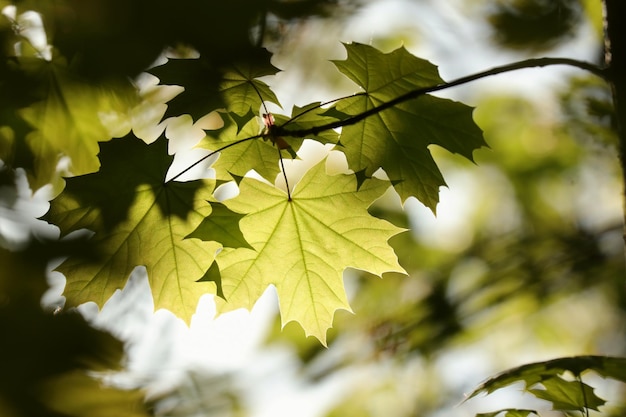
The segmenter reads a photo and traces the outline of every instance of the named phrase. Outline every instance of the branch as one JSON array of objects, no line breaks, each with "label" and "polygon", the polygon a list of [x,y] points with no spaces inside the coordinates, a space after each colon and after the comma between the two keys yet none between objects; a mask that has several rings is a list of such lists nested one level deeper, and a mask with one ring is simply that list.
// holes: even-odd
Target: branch
[{"label": "branch", "polygon": [[367,118],[406,101],[417,98],[426,94],[447,89],[490,76],[526,68],[541,67],[556,65],[567,65],[579,68],[590,72],[604,79],[608,76],[606,69],[597,66],[590,63],[568,58],[534,58],[509,64],[474,74],[459,78],[453,81],[410,91],[394,99],[359,114],[334,122],[306,129],[294,130],[285,129],[284,126],[277,126],[275,133],[278,135],[296,137],[302,137],[319,134],[320,132],[341,127],[355,124]]},{"label": "branch", "polygon": [[216,150],[212,151],[207,155],[190,165],[186,168],[165,182],[168,183],[174,181],[193,168],[208,158],[226,149],[244,142],[260,138],[264,136],[263,134],[253,136],[249,137],[233,142],[222,147]]},{"label": "branch", "polygon": [[624,41],[622,25],[626,16],[626,3],[622,0],[603,0],[604,9],[605,51],[605,63],[608,67],[609,73],[609,82],[611,86],[616,119],[617,134],[619,143],[618,148],[619,158],[622,170],[623,189],[624,233],[624,240],[626,244],[626,77],[625,73],[626,69],[626,39]]}]

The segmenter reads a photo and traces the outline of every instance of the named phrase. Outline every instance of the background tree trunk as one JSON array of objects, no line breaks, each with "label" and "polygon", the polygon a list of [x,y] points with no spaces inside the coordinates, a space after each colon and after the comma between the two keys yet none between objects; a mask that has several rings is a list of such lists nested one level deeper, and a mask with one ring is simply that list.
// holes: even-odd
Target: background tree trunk
[{"label": "background tree trunk", "polygon": [[[624,184],[623,190],[624,212],[626,220],[626,31],[624,25],[626,25],[626,1],[622,0],[604,0],[605,32],[605,58],[609,71],[613,95],[616,119],[616,124],[619,142],[619,155],[622,168],[622,176]],[[626,243],[626,228],[624,238]]]}]

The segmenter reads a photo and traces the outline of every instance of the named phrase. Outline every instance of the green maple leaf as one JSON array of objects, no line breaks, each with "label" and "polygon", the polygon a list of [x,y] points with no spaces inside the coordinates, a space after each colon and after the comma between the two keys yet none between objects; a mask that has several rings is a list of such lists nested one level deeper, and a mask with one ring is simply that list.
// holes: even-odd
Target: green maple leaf
[{"label": "green maple leaf", "polygon": [[221,151],[218,160],[211,166],[216,172],[217,180],[231,180],[235,176],[243,177],[248,172],[253,169],[259,174],[272,182],[280,171],[278,151],[270,140],[259,137],[239,143],[239,141],[259,135],[260,126],[256,118],[249,119],[243,127],[239,127],[237,122],[230,113],[221,113],[225,126],[216,130],[207,131],[207,135],[197,146],[215,151],[227,147]]},{"label": "green maple leaf", "polygon": [[[443,177],[431,155],[428,146],[434,144],[472,160],[472,151],[485,145],[480,128],[472,121],[472,107],[449,100],[425,95],[415,99],[406,101],[355,124],[343,127],[340,140],[351,168],[355,171],[365,170],[366,175],[370,175],[380,167],[384,169],[403,201],[413,195],[434,211],[438,202],[439,187],[445,185]],[[412,55],[402,47],[386,55],[370,46],[359,44],[345,44],[348,54],[347,60],[333,62],[339,70],[364,89],[365,93],[341,101],[336,105],[339,111],[353,115],[359,114],[414,90],[443,83],[435,65]]]},{"label": "green maple leaf", "polygon": [[202,180],[183,182],[165,182],[165,176],[174,157],[167,154],[167,142],[164,137],[149,145],[131,135],[101,145],[100,158],[103,166],[99,172],[67,179],[67,186],[63,193],[53,201],[45,219],[59,226],[63,234],[82,229],[88,229],[95,232],[92,240],[99,251],[100,258],[97,263],[78,258],[69,258],[57,269],[67,277],[65,292],[68,306],[74,306],[91,300],[102,306],[116,289],[123,288],[132,270],[139,265],[144,265],[147,270],[156,309],[165,308],[189,322],[200,296],[206,293],[215,293],[215,284],[219,287],[219,283],[198,282],[209,268],[220,245],[215,242],[204,242],[197,239],[184,239],[212,212],[208,200],[212,199],[213,182]]},{"label": "green maple leaf", "polygon": [[270,63],[271,53],[264,49],[259,49],[256,54],[252,54],[246,62],[236,63],[224,70],[216,68],[211,62],[201,57],[197,59],[170,59],[167,63],[149,70],[149,72],[160,79],[160,84],[181,86],[186,89],[170,101],[164,118],[188,113],[195,120],[215,110],[225,108],[239,116],[246,116],[251,109],[254,115],[258,112],[263,101],[269,101],[279,105],[277,97],[263,81],[258,80],[259,77],[275,74],[280,70]]},{"label": "green maple leaf", "polygon": [[257,79],[262,76],[274,75],[281,70],[272,65],[270,61],[272,54],[264,49],[260,49],[256,55],[245,62],[235,63],[232,68],[225,72],[223,79],[220,85],[220,91],[225,101],[226,107],[229,111],[241,116],[246,114],[251,108],[255,113],[260,110],[263,101],[268,101],[280,105],[279,100],[267,84]]},{"label": "green maple leaf", "polygon": [[224,249],[217,258],[222,277],[223,291],[226,301],[223,309],[250,308],[269,285],[274,285],[278,293],[283,325],[296,320],[304,329],[307,335],[313,335],[325,344],[327,329],[331,327],[334,312],[338,309],[350,310],[342,280],[342,272],[349,267],[366,270],[380,276],[387,271],[404,272],[387,240],[403,230],[383,220],[372,217],[366,208],[388,188],[389,182],[373,179],[366,181],[358,191],[354,175],[327,175],[324,160],[306,173],[296,186],[290,201],[285,192],[269,184],[248,177],[241,179],[239,196],[223,202],[230,210],[247,214],[239,223],[246,241],[255,249]]},{"label": "green maple leaf", "polygon": [[[280,171],[279,164],[279,154],[275,146],[269,138],[258,137],[242,143],[237,143],[248,138],[258,136],[262,127],[253,115],[246,118],[239,117],[236,113],[220,113],[225,125],[219,129],[207,131],[207,135],[198,146],[215,151],[227,147],[221,151],[219,159],[211,167],[216,170],[218,180],[230,180],[235,176],[242,177],[252,169],[268,180],[273,181]],[[312,103],[304,107],[293,106],[291,117],[277,114],[273,116],[277,125],[288,125],[291,130],[306,129],[335,121],[346,116],[332,108],[328,109],[320,108],[318,103]],[[323,143],[337,143],[338,135],[335,131],[330,130],[306,137]],[[303,137],[289,137],[286,142],[293,149],[299,149],[304,139]],[[290,152],[285,151],[281,153],[283,157],[292,156]]]},{"label": "green maple leaf", "polygon": [[[333,107],[327,109],[320,107],[320,103],[316,102],[303,107],[293,106],[291,117],[280,115],[274,115],[277,125],[290,130],[304,130],[336,121],[347,117],[348,116],[338,111]],[[339,134],[333,130],[326,130],[319,133],[306,136],[306,138],[312,139],[322,143],[337,143],[339,139]],[[302,138],[290,138],[289,141],[293,148],[298,149],[302,142]]]},{"label": "green maple leaf", "polygon": [[558,376],[568,371],[576,376],[580,376],[587,371],[592,370],[607,378],[612,378],[626,383],[626,358],[588,355],[586,356],[580,356],[559,358],[547,361],[527,364],[505,371],[488,379],[479,385],[466,399],[470,399],[481,393],[491,394],[497,390],[517,382],[524,382],[527,389],[534,385],[543,381]]},{"label": "green maple leaf", "polygon": [[598,411],[598,407],[605,404],[605,400],[598,397],[591,386],[580,381],[569,381],[557,376],[542,380],[541,383],[546,389],[529,389],[528,391],[537,397],[552,403],[555,410],[579,410],[583,413],[587,408]]}]

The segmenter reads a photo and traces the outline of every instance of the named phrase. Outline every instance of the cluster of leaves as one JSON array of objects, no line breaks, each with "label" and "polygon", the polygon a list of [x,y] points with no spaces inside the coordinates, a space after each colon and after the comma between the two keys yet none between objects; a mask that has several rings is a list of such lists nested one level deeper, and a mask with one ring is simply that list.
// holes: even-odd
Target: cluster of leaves
[{"label": "cluster of leaves", "polygon": [[[427,358],[427,367],[435,367],[433,359],[460,345],[469,351],[474,343],[485,343],[499,337],[514,345],[521,343],[554,343],[556,349],[567,345],[566,341],[575,338],[577,346],[599,343],[608,318],[601,319],[586,331],[566,324],[577,320],[571,317],[563,323],[549,312],[561,311],[563,305],[578,303],[577,311],[585,311],[578,298],[584,293],[584,299],[603,298],[605,307],[614,312],[616,321],[623,320],[623,254],[620,249],[621,223],[597,230],[574,220],[585,213],[559,212],[543,187],[546,181],[564,182],[589,163],[583,158],[593,158],[594,145],[563,133],[561,129],[571,127],[555,121],[549,125],[542,121],[537,108],[528,101],[515,97],[497,95],[479,99],[476,118],[494,151],[477,155],[478,168],[460,158],[438,154],[438,160],[446,164],[446,172],[471,172],[479,177],[480,190],[473,195],[482,209],[466,218],[474,227],[470,245],[460,251],[456,247],[437,248],[419,232],[399,234],[389,241],[410,277],[391,274],[379,281],[362,272],[351,282],[354,296],[350,301],[357,315],[339,314],[329,335],[329,344],[344,347],[358,338],[359,350],[336,360],[336,351],[328,352],[313,341],[303,339],[301,330],[294,326],[281,331],[279,322],[275,324],[269,343],[287,343],[298,348],[304,374],[317,378],[373,359],[362,352],[371,352],[405,362]],[[369,209],[372,214],[406,229],[411,225],[406,214],[384,200]],[[495,213],[514,204],[519,228],[503,223]],[[441,393],[445,388],[432,381],[422,396],[427,398],[431,390],[438,392],[437,399],[450,398],[451,406],[460,393]],[[506,174],[508,194],[499,187],[492,188],[495,169]],[[554,148],[539,154],[534,145],[552,136],[556,136]],[[613,161],[612,148],[607,148],[602,161]],[[532,340],[522,336],[524,329],[530,329]],[[321,370],[319,363],[333,362]],[[363,398],[357,397],[352,404],[363,402]],[[420,397],[420,411],[426,411]]]},{"label": "cluster of leaves", "polygon": [[[361,86],[363,92],[337,101],[329,108],[317,103],[293,109],[291,117],[277,116],[275,124],[261,125],[253,113],[267,101],[278,103],[277,98],[260,78],[277,72],[265,51],[263,60],[257,58],[254,65],[238,62],[224,72],[216,94],[207,95],[200,85],[206,70],[201,59],[172,60],[151,70],[163,83],[183,85],[186,89],[171,102],[166,117],[185,111],[197,118],[211,111],[219,111],[224,123],[221,129],[210,131],[200,145],[221,154],[214,166],[217,180],[178,181],[165,179],[172,159],[166,152],[165,137],[147,146],[132,134],[100,145],[100,171],[68,179],[64,192],[52,202],[46,219],[59,226],[63,234],[85,228],[95,232],[93,239],[103,256],[98,264],[70,258],[58,269],[68,277],[65,295],[69,307],[91,300],[101,305],[124,283],[134,266],[146,265],[156,308],[167,308],[189,322],[200,295],[213,291],[225,299],[223,310],[252,306],[269,284],[277,288],[283,322],[298,321],[306,331],[324,343],[336,309],[350,310],[342,283],[342,271],[348,267],[366,270],[380,276],[386,272],[404,272],[387,240],[403,230],[370,215],[366,209],[392,184],[404,201],[414,195],[434,210],[438,200],[438,189],[445,183],[427,147],[433,143],[471,159],[473,150],[484,145],[480,129],[473,123],[471,107],[449,100],[425,96],[376,113],[360,122],[350,119],[413,90],[442,83],[435,66],[410,54],[403,47],[386,55],[370,46],[350,43],[346,60],[334,62],[339,70]],[[289,183],[287,193],[273,184],[284,158],[290,158],[306,138],[334,144],[345,153],[351,169],[359,174],[327,175],[324,161],[311,169],[295,186]],[[240,195],[219,203],[212,194],[217,183],[237,179]],[[372,174],[382,167],[390,180],[373,179]],[[266,181],[244,176],[251,170],[255,171]],[[343,126],[340,134],[330,129]]]},{"label": "cluster of leaves", "polygon": [[[552,403],[553,410],[566,412],[579,411],[584,415],[589,415],[589,410],[598,411],[598,407],[604,405],[606,401],[596,395],[593,388],[582,381],[582,375],[589,371],[593,371],[603,377],[626,382],[626,359],[604,356],[577,356],[579,357],[562,358],[541,362],[528,364],[506,371],[487,380],[468,395],[467,400],[482,393],[489,394],[499,389],[518,382],[523,382],[525,386],[524,390],[538,398]],[[531,414],[539,415],[536,410],[516,409],[505,409],[494,412],[480,414],[476,416],[485,417],[494,417],[501,414],[507,417],[526,417]],[[563,378],[566,373],[572,374],[573,379]]]},{"label": "cluster of leaves", "polygon": [[[471,160],[473,151],[485,145],[482,133],[472,118],[472,107],[426,94],[426,89],[444,84],[435,66],[400,48],[388,54],[362,44],[346,44],[347,59],[333,62],[338,70],[358,86],[359,93],[327,103],[315,103],[293,108],[290,115],[270,115],[264,103],[281,104],[263,78],[277,73],[269,53],[250,42],[249,32],[259,15],[289,13],[283,2],[228,1],[218,7],[186,0],[173,7],[170,1],[91,2],[88,10],[77,0],[56,1],[53,11],[45,2],[32,0],[32,7],[50,16],[50,25],[65,28],[57,32],[51,60],[17,33],[24,51],[16,56],[0,51],[0,157],[8,168],[25,167],[33,187],[38,189],[52,178],[64,156],[70,160],[65,189],[52,203],[45,219],[59,227],[63,235],[88,228],[97,257],[79,256],[76,250],[58,269],[68,277],[65,292],[68,308],[91,300],[102,306],[116,289],[123,288],[131,271],[141,264],[147,269],[156,308],[167,308],[189,322],[201,294],[214,293],[222,298],[221,309],[250,308],[270,284],[278,291],[283,326],[293,320],[324,344],[337,309],[350,310],[341,276],[346,268],[360,269],[382,277],[385,272],[405,273],[387,240],[404,230],[370,214],[368,208],[392,185],[403,202],[413,196],[435,211],[439,188],[446,184],[428,148],[433,144]],[[183,172],[167,177],[173,161],[164,135],[149,145],[128,129],[119,135],[102,121],[102,114],[126,112],[135,102],[135,92],[125,77],[139,74],[166,47],[180,43],[191,45],[200,55],[193,59],[174,59],[149,71],[164,85],[181,85],[185,90],[169,102],[164,118],[188,114],[195,120],[215,111],[224,125],[208,132],[200,145],[220,157],[213,166],[216,178],[178,181]],[[527,365],[489,380],[472,393],[489,392],[521,379],[530,393],[552,402],[556,409],[587,411],[605,403],[579,378],[586,369],[623,381],[623,359],[586,357]],[[345,154],[350,172],[330,175],[323,160],[295,183],[288,182],[282,159],[295,157],[305,138],[332,145]],[[84,374],[86,369],[109,369],[121,359],[116,356],[101,367],[67,364],[49,372],[75,395],[95,382]],[[113,346],[116,353],[122,352],[118,342],[79,321],[67,327],[85,331],[86,348],[72,357],[93,358],[103,353],[89,350],[95,346]],[[220,201],[214,193],[222,184],[233,181],[238,185],[238,197]],[[17,41],[13,22],[0,26],[1,46]],[[62,400],[63,413],[80,414],[85,405]],[[64,397],[53,385],[44,390],[50,398]],[[2,307],[13,308],[21,298],[11,295]],[[48,329],[49,317],[35,316],[35,323]],[[16,271],[11,255],[2,255],[11,272]],[[529,415],[529,410],[504,410],[509,415]],[[46,400],[34,398],[33,407],[47,406]],[[286,190],[277,185],[276,176],[285,178]],[[567,370],[575,376],[574,382],[561,377]],[[13,412],[2,398],[3,412]],[[144,35],[138,41],[133,35],[137,29]],[[53,323],[65,330],[63,318]],[[0,282],[4,286],[12,281],[6,276]],[[35,276],[43,279],[42,264]],[[108,31],[114,21],[118,31]],[[374,176],[381,168],[386,176]]]}]

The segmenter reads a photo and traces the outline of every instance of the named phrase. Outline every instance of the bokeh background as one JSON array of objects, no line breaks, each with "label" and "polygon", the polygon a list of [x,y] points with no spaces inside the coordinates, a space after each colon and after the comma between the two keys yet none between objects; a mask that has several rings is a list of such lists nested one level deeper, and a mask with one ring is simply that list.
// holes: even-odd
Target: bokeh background
[{"label": "bokeh background", "polygon": [[[624,356],[626,312],[621,172],[617,156],[610,91],[603,81],[576,68],[553,67],[515,71],[436,93],[475,106],[474,116],[491,148],[475,151],[476,165],[436,147],[431,148],[447,182],[435,215],[416,200],[409,200],[403,208],[392,190],[371,208],[371,213],[410,230],[391,241],[408,276],[388,274],[382,279],[351,269],[344,274],[354,314],[338,311],[326,349],[292,322],[281,330],[274,290],[270,288],[251,312],[236,311],[217,317],[211,296],[203,297],[190,327],[166,311],[154,312],[144,268],[136,268],[127,285],[101,310],[86,303],[62,325],[45,313],[62,306],[63,276],[52,269],[75,243],[30,244],[33,236],[54,239],[59,232],[38,218],[47,211],[47,202],[63,185],[56,176],[39,189],[21,169],[4,175],[0,195],[0,236],[3,248],[2,291],[14,295],[0,306],[3,337],[0,411],[9,416],[49,415],[22,405],[37,395],[16,389],[57,378],[46,395],[62,405],[58,415],[84,415],[63,411],[81,395],[75,388],[85,383],[83,366],[75,365],[77,355],[101,363],[99,378],[111,388],[94,395],[104,415],[134,415],[102,406],[114,403],[122,387],[124,402],[140,402],[147,396],[151,414],[162,417],[223,416],[372,416],[469,416],[506,407],[550,408],[522,394],[519,386],[461,404],[465,394],[490,375],[521,364],[571,355],[596,354]],[[158,79],[141,71],[172,56],[208,54],[226,62],[245,54],[251,43],[261,43],[275,54],[271,62],[284,71],[265,80],[279,96],[284,109],[354,93],[356,87],[341,77],[329,60],[346,58],[341,42],[364,42],[387,52],[402,46],[437,65],[445,81],[529,57],[553,56],[574,58],[600,64],[603,58],[601,7],[599,0],[429,0],[265,1],[245,8],[228,6],[226,1],[209,6],[187,0],[166,20],[168,2],[53,2],[21,1],[1,29],[3,42],[10,36],[12,21],[31,8],[42,13],[46,35],[39,52],[51,43],[69,58],[91,44],[92,54],[83,54],[75,70],[93,81],[112,74],[132,78],[141,91],[141,101],[130,103],[131,112],[112,112],[107,122],[119,130],[130,129],[149,142],[165,132],[180,167],[203,155],[193,148],[214,121],[210,115],[193,123],[188,115],[161,121],[167,103],[180,89],[158,85]],[[593,378],[592,383],[609,402],[603,413],[619,415],[625,388]],[[306,163],[332,150],[307,143],[299,154]],[[212,6],[233,19],[233,28],[208,14]],[[15,126],[12,101],[3,109],[3,125]],[[75,374],[57,372],[57,368],[80,370],[77,384],[69,380]],[[196,39],[199,30],[204,40],[189,48],[185,43]],[[210,175],[210,160],[195,175]],[[6,168],[13,154],[0,153]],[[10,2],[0,1],[3,11],[10,14]],[[42,24],[31,16],[35,32]]]}]

